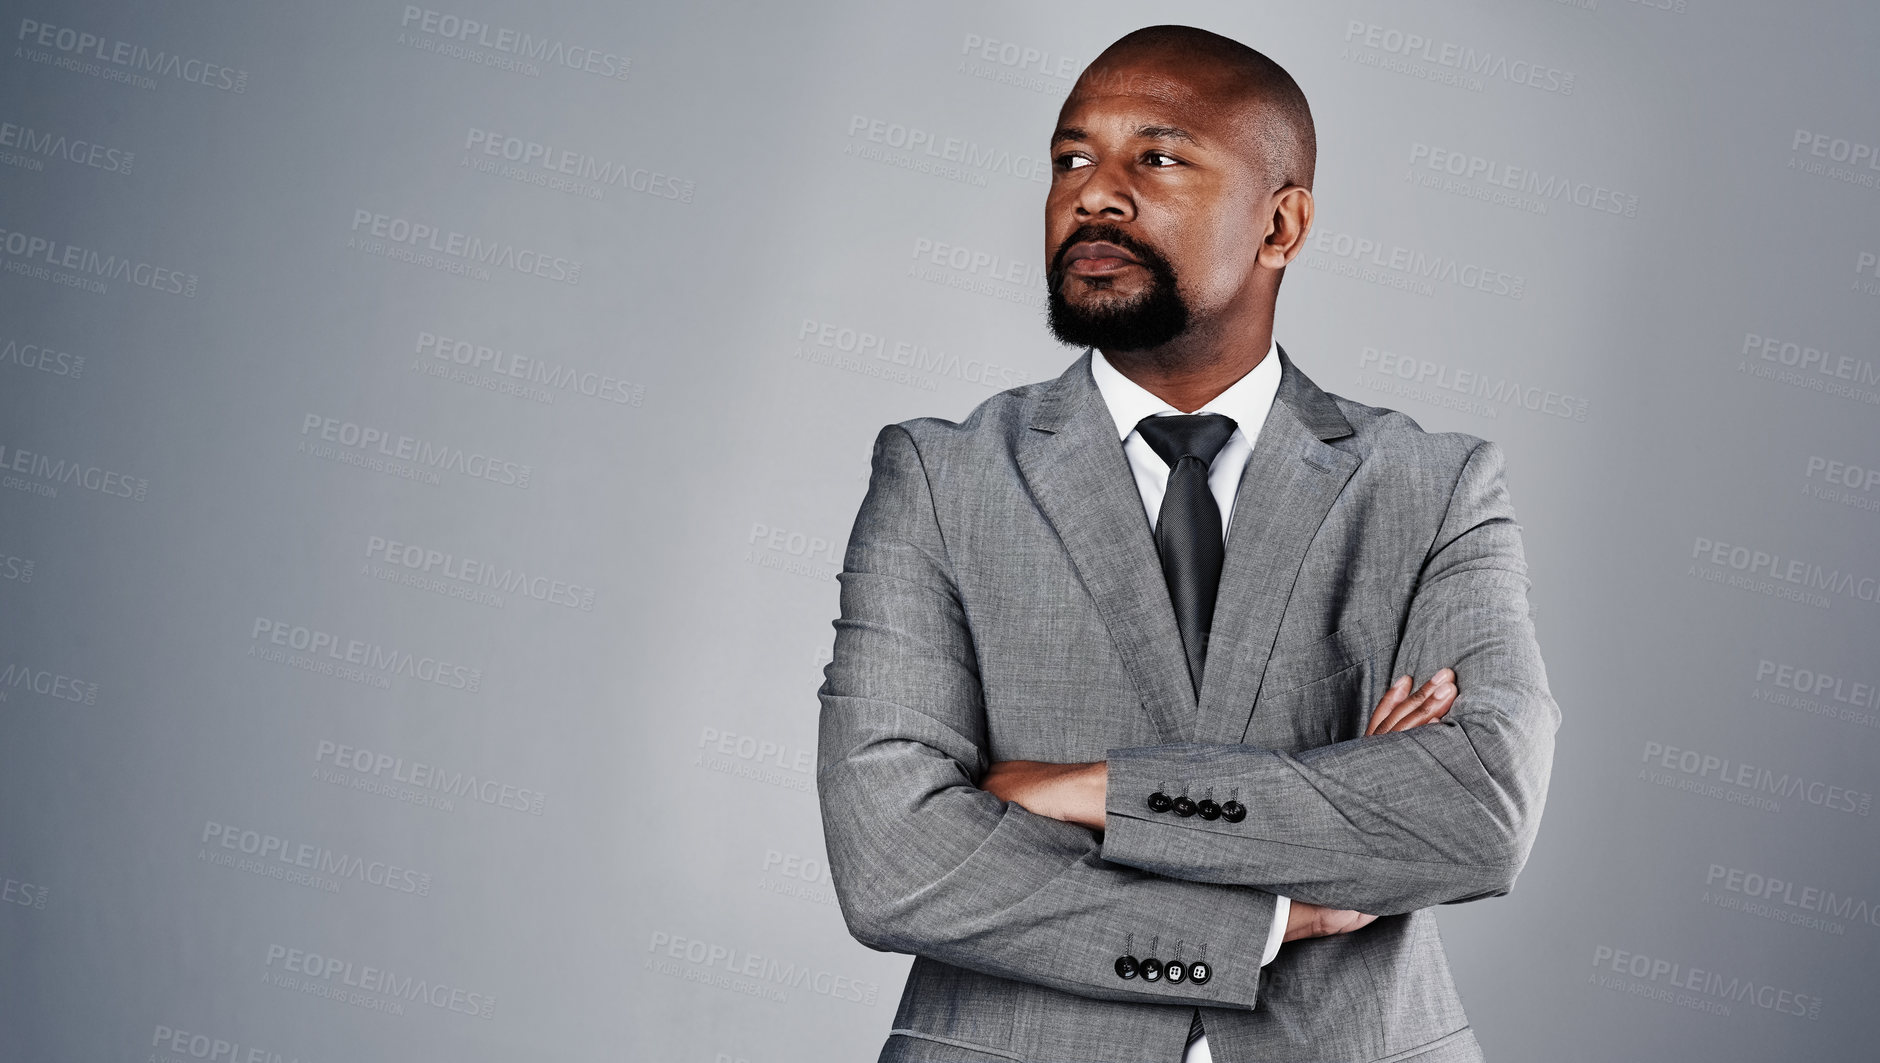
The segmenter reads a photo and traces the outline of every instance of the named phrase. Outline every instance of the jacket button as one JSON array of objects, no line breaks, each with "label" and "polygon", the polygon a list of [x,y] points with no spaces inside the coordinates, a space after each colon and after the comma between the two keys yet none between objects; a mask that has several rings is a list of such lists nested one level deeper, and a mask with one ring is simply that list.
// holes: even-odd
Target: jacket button
[{"label": "jacket button", "polygon": [[1184,795],[1173,800],[1172,809],[1176,814],[1185,818],[1193,816],[1197,810],[1195,802],[1188,796]]},{"label": "jacket button", "polygon": [[1245,819],[1247,811],[1243,804],[1235,800],[1230,800],[1221,805],[1221,816],[1230,823],[1238,823]]},{"label": "jacket button", "polygon": [[1153,983],[1161,980],[1164,972],[1163,962],[1153,957],[1141,961],[1139,968],[1141,976],[1145,982]]},{"label": "jacket button", "polygon": [[1148,796],[1148,805],[1152,812],[1161,813],[1168,812],[1174,802],[1164,793],[1157,791]]},{"label": "jacket button", "polygon": [[1118,957],[1115,963],[1115,970],[1119,978],[1126,980],[1135,978],[1138,973],[1138,961],[1133,956],[1125,955]]},{"label": "jacket button", "polygon": [[1185,965],[1179,961],[1170,961],[1165,967],[1164,974],[1169,983],[1178,984],[1187,979],[1189,973]]},{"label": "jacket button", "polygon": [[1189,966],[1188,976],[1195,985],[1202,985],[1207,983],[1211,977],[1211,969],[1207,962],[1198,960]]},{"label": "jacket button", "polygon": [[1205,798],[1196,804],[1196,810],[1203,819],[1211,821],[1218,819],[1222,814],[1222,807],[1212,800]]}]

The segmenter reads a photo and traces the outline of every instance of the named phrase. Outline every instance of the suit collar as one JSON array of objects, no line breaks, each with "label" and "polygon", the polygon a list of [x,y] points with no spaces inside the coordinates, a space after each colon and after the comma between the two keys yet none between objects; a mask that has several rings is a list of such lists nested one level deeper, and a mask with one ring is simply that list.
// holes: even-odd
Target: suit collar
[{"label": "suit collar", "polygon": [[1322,442],[1353,435],[1353,429],[1333,399],[1299,370],[1282,347],[1276,346],[1282,372],[1276,400],[1289,406],[1303,428]]},{"label": "suit collar", "polygon": [[[1256,366],[1194,412],[1221,414],[1233,419],[1241,432],[1250,440],[1256,437],[1268,414],[1276,395],[1281,374],[1276,343]],[[1111,415],[1119,437],[1126,442],[1142,420],[1158,414],[1181,412],[1117,370],[1099,350],[1090,354],[1090,370],[1104,404]]]},{"label": "suit collar", "polygon": [[[1318,439],[1328,441],[1352,434],[1352,428],[1332,399],[1298,369],[1282,346],[1275,344],[1273,349],[1279,360],[1281,376],[1275,401],[1289,405],[1301,425]],[[1100,412],[1106,415],[1092,375],[1091,366],[1094,350],[1087,350],[1058,377],[1046,384],[1028,424],[1032,429],[1056,433],[1080,410],[1088,406],[1090,399],[1095,398]]]},{"label": "suit collar", "polygon": [[1245,732],[1278,626],[1312,537],[1359,460],[1325,443],[1353,431],[1335,404],[1278,349],[1281,378],[1276,398],[1238,487],[1203,688],[1197,702],[1149,525],[1114,424],[1092,377],[1090,350],[1042,389],[1018,448],[1017,460],[1035,499],[1059,536],[1114,639],[1144,707],[1163,740],[1239,741]]}]

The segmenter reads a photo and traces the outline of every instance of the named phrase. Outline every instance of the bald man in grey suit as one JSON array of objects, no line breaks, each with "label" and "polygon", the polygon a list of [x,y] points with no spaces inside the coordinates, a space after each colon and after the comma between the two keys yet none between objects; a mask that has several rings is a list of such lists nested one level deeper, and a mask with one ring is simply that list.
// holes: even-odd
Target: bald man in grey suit
[{"label": "bald man in grey suit", "polygon": [[1424,433],[1412,419],[1319,390],[1272,339],[1278,282],[1312,225],[1313,131],[1303,95],[1278,65],[1235,41],[1184,27],[1151,27],[1118,40],[1083,73],[1060,113],[1045,221],[1052,330],[1086,352],[1056,379],[995,395],[959,424],[926,418],[884,428],[845,558],[835,654],[820,692],[819,792],[836,891],[851,932],[866,945],[916,956],[881,1060],[997,1061],[1407,1061],[1448,1063],[1482,1058],[1448,973],[1431,906],[1506,894],[1536,838],[1559,720],[1530,621],[1522,546],[1495,445],[1466,435]]}]

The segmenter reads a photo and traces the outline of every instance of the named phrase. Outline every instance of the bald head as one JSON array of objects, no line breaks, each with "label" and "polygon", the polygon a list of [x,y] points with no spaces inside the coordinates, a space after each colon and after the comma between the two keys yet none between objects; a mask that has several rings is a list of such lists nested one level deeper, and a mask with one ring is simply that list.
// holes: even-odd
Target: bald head
[{"label": "bald head", "polygon": [[1065,103],[1065,112],[1083,95],[1130,90],[1132,79],[1151,72],[1178,76],[1217,100],[1238,102],[1242,135],[1275,188],[1287,185],[1311,188],[1316,160],[1316,139],[1313,121],[1305,95],[1287,71],[1265,55],[1233,39],[1194,27],[1162,24],[1132,31],[1109,46],[1083,71]]},{"label": "bald head", "polygon": [[1199,382],[1182,410],[1193,409],[1256,365],[1269,351],[1278,288],[1287,265],[1303,250],[1313,216],[1312,185],[1316,146],[1310,110],[1296,82],[1272,60],[1229,38],[1191,27],[1158,26],[1137,30],[1111,45],[1083,71],[1064,104],[1051,137],[1052,175],[1044,210],[1049,307],[1052,330],[1064,343],[1096,347],[1150,378]]}]

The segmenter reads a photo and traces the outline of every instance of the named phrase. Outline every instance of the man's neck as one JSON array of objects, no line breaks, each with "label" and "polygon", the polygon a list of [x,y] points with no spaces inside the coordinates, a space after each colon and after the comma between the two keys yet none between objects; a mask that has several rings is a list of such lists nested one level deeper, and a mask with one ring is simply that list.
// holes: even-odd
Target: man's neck
[{"label": "man's neck", "polygon": [[1106,359],[1127,378],[1183,413],[1191,413],[1216,397],[1258,365],[1272,347],[1272,329],[1270,321],[1264,327],[1233,336],[1230,343],[1206,342],[1209,338],[1193,335],[1193,331],[1162,347],[1132,351],[1102,351]]}]

